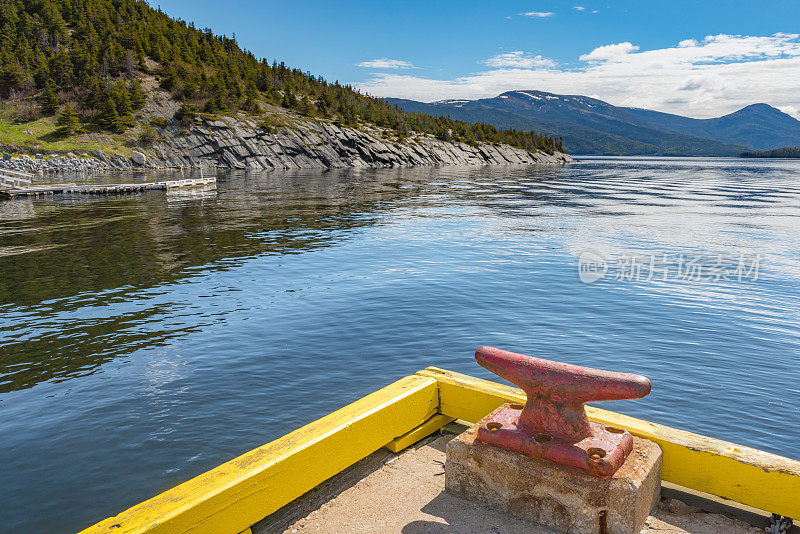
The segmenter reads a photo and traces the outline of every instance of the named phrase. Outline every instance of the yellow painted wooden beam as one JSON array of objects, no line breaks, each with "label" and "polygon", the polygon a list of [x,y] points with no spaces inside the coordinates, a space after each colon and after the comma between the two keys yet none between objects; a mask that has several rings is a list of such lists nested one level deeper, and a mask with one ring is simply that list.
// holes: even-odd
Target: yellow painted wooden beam
[{"label": "yellow painted wooden beam", "polygon": [[456,419],[438,413],[417,427],[405,434],[394,439],[384,446],[392,452],[397,453],[415,443],[435,432]]},{"label": "yellow painted wooden beam", "polygon": [[82,531],[87,534],[153,533],[157,534],[208,533],[220,534],[245,532],[253,524],[394,439],[411,431],[436,414],[438,409],[437,381],[432,378],[414,375],[400,380],[294,432],[247,453],[113,517]]},{"label": "yellow painted wooden beam", "polygon": [[[685,487],[715,495],[770,512],[800,519],[800,461],[790,459],[750,448],[649,422],[598,408],[587,406],[588,419],[599,423],[625,429],[637,436],[652,440],[661,446],[663,451],[662,468],[662,479]],[[525,395],[521,389],[435,368],[428,368],[417,375],[434,378],[439,382],[440,412],[447,416],[474,422],[479,420],[500,405],[507,402],[524,403]]]}]

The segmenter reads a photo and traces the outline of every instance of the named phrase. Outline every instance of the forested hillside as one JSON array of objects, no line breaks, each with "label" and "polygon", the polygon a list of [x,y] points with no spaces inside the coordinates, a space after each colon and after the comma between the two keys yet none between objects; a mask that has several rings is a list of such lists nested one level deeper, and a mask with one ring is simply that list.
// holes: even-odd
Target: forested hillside
[{"label": "forested hillside", "polygon": [[381,100],[364,95],[347,85],[341,85],[274,61],[268,62],[239,47],[235,39],[214,34],[210,29],[196,29],[193,24],[173,19],[139,0],[3,0],[0,4],[0,99],[18,103],[15,120],[26,122],[45,116],[57,116],[62,135],[67,135],[83,129],[122,133],[136,124],[136,112],[146,104],[148,95],[140,80],[151,76],[181,104],[175,118],[190,123],[199,113],[225,114],[243,111],[258,117],[263,103],[278,105],[306,116],[330,119],[345,125],[356,125],[361,121],[396,130],[400,138],[411,131],[432,134],[443,140],[457,140],[472,144],[484,142],[505,143],[528,150],[561,151],[561,140],[532,132],[498,128],[482,123],[475,124],[417,113],[407,113]]},{"label": "forested hillside", "polygon": [[764,151],[750,152],[744,152],[738,157],[747,158],[800,158],[800,147],[786,147],[782,148]]}]

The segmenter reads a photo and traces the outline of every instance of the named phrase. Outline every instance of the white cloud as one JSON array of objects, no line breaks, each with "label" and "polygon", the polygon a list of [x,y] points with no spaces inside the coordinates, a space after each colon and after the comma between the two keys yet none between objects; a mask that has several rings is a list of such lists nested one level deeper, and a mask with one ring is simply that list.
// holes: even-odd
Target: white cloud
[{"label": "white cloud", "polygon": [[672,47],[643,51],[630,42],[600,46],[580,56],[581,63],[571,67],[557,66],[552,60],[518,51],[498,55],[483,62],[489,69],[448,80],[396,74],[380,73],[358,86],[373,95],[402,97],[425,101],[453,98],[479,98],[493,96],[509,90],[537,89],[556,93],[593,95],[616,105],[640,107],[697,117],[719,116],[756,102],[766,102],[800,118],[800,91],[796,90],[800,72],[800,35],[780,33],[768,36],[712,35],[699,42],[688,39]]},{"label": "white cloud", "polygon": [[583,6],[578,5],[574,6],[574,9],[578,11],[584,11],[585,9],[585,7]]},{"label": "white cloud", "polygon": [[521,51],[514,51],[497,55],[482,62],[484,64],[491,67],[502,68],[521,68],[525,69],[544,68],[556,67],[556,62],[551,59],[538,55],[534,55]]},{"label": "white cloud", "polygon": [[613,44],[601,46],[593,50],[588,54],[582,55],[578,58],[582,61],[607,61],[618,60],[627,54],[637,51],[640,48],[629,42],[622,42],[624,43]]},{"label": "white cloud", "polygon": [[357,66],[366,68],[383,69],[396,69],[415,68],[413,64],[407,61],[384,58],[359,62]]},{"label": "white cloud", "polygon": [[547,18],[552,16],[556,13],[552,12],[539,12],[531,11],[533,12],[528,12],[520,13],[520,15],[528,17],[539,18]]}]

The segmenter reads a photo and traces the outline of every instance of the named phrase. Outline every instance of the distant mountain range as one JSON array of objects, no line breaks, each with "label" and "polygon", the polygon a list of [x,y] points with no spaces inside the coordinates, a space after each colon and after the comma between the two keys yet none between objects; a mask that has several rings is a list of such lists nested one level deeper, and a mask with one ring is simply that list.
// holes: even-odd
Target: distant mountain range
[{"label": "distant mountain range", "polygon": [[644,109],[614,106],[601,100],[577,95],[560,95],[533,90],[507,92],[493,98],[474,100],[448,100],[426,103],[411,100],[390,98],[385,100],[407,111],[446,116],[469,122],[485,122],[499,127],[535,131],[543,134],[562,137],[565,150],[574,154],[601,155],[693,155],[736,156],[742,152],[800,145],[800,121],[767,104],[753,104],[733,113],[718,118],[696,119]]}]

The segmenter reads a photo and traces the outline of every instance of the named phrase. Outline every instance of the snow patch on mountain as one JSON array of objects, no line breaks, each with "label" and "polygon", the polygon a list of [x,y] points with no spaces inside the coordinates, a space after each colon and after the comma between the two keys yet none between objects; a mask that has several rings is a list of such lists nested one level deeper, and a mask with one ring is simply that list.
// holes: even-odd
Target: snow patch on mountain
[{"label": "snow patch on mountain", "polygon": [[518,91],[517,93],[528,97],[534,100],[541,100],[543,99],[539,96],[528,91]]}]

